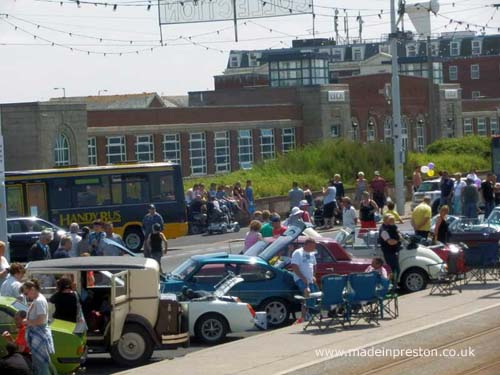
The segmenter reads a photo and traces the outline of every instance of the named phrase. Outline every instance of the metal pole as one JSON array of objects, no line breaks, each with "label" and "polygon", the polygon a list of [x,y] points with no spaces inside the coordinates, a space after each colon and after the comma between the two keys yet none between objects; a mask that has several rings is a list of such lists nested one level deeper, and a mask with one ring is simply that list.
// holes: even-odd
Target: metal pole
[{"label": "metal pole", "polygon": [[397,210],[400,215],[404,214],[405,197],[404,192],[404,170],[403,166],[404,160],[404,150],[402,149],[401,126],[400,93],[399,77],[398,58],[397,47],[398,49],[398,30],[396,22],[396,13],[395,0],[390,0],[391,22],[391,37],[392,73],[391,87],[392,89],[391,98],[392,96],[393,126],[394,150],[394,175],[395,197]]},{"label": "metal pole", "polygon": [[232,2],[233,8],[233,19],[234,25],[235,41],[238,42],[238,36],[237,19],[236,1],[237,0],[233,0]]},{"label": "metal pole", "polygon": [[5,174],[4,151],[4,145],[3,136],[1,128],[2,124],[2,109],[0,106],[0,240],[5,243],[5,255],[6,259],[10,262],[10,255],[8,238],[7,229],[7,208],[5,186]]}]

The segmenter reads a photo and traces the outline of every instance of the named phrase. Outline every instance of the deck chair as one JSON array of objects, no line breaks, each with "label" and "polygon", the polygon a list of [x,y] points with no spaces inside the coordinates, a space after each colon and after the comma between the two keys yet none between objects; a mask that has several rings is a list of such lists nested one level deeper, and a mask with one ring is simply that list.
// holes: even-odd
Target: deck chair
[{"label": "deck chair", "polygon": [[302,300],[306,307],[306,311],[310,315],[310,319],[302,330],[306,330],[310,326],[316,326],[322,331],[327,329],[334,324],[339,324],[344,325],[346,318],[346,306],[344,296],[347,283],[347,275],[340,275],[333,274],[324,276],[321,280],[322,292],[312,293],[308,299],[301,296],[295,296],[296,299]]},{"label": "deck chair", "polygon": [[[453,293],[453,289],[457,289],[461,294],[462,290],[462,285],[465,281],[466,275],[458,269],[459,253],[457,252],[449,252],[448,257],[446,262],[426,266],[429,268],[436,265],[441,266],[441,270],[435,277],[430,280],[431,284],[430,295],[438,294],[445,295],[450,295]],[[430,269],[428,274],[431,275]]]},{"label": "deck chair", "polygon": [[376,272],[370,272],[366,273],[353,273],[348,276],[347,308],[347,319],[350,325],[356,324],[362,319],[369,323],[373,322],[379,325],[378,319],[380,314],[379,310],[380,304],[380,296],[378,291],[380,283],[380,275]]},{"label": "deck chair", "polygon": [[379,285],[377,291],[379,298],[380,319],[384,319],[386,316],[392,319],[398,318],[399,314],[399,307],[397,287],[397,283],[393,282],[393,280],[387,279],[379,275]]},{"label": "deck chair", "polygon": [[465,283],[468,283],[473,280],[481,282],[485,284],[489,281],[494,280],[498,280],[499,258],[498,245],[495,241],[494,243],[485,243],[473,248],[468,248],[464,250],[465,256],[465,262],[469,272]]}]

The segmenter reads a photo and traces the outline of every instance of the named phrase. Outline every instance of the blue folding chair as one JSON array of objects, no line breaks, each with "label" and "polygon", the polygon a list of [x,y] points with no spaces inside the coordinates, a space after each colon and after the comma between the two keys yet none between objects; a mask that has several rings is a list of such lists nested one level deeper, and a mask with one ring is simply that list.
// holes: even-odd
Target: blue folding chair
[{"label": "blue folding chair", "polygon": [[347,309],[347,319],[350,325],[357,324],[362,318],[368,323],[373,323],[379,324],[378,320],[380,312],[380,301],[381,297],[380,286],[380,275],[376,272],[368,272],[364,273],[353,273],[348,276]]},{"label": "blue folding chair", "polygon": [[377,289],[377,294],[379,298],[379,302],[380,318],[384,320],[384,314],[387,314],[391,318],[397,318],[399,315],[399,310],[398,295],[396,287],[394,283],[389,279],[385,278],[378,274],[379,279]]},{"label": "blue folding chair", "polygon": [[485,284],[490,280],[498,280],[498,271],[500,263],[499,260],[499,250],[498,243],[495,242],[491,243],[484,243],[464,250],[465,258],[465,264],[469,270],[469,274],[465,283],[475,280]]},{"label": "blue folding chair", "polygon": [[344,325],[346,318],[346,306],[344,297],[347,284],[347,275],[341,275],[331,274],[323,277],[321,281],[322,288],[322,292],[312,293],[308,299],[301,296],[294,297],[302,300],[305,305],[309,320],[303,329],[305,330],[310,326],[317,326],[321,331],[325,330],[334,324],[339,324]]}]

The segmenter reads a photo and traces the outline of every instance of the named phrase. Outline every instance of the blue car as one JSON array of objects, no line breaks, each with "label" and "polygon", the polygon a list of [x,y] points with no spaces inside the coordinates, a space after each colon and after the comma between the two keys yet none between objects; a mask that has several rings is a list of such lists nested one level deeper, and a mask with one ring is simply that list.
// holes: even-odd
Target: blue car
[{"label": "blue car", "polygon": [[[255,309],[259,311],[266,311],[269,326],[274,327],[280,326],[287,322],[291,313],[300,310],[300,306],[293,297],[300,293],[293,279],[293,274],[285,269],[271,266],[264,258],[241,255],[234,255],[226,253],[215,253],[204,255],[196,255],[187,260],[166,276],[161,284],[161,293],[182,293],[183,289],[187,288],[195,290],[213,291],[215,285],[231,272],[241,277],[245,280],[231,289],[231,295],[238,297],[244,302],[249,303]],[[275,246],[283,246],[296,239],[295,231],[292,236],[283,235]]]}]

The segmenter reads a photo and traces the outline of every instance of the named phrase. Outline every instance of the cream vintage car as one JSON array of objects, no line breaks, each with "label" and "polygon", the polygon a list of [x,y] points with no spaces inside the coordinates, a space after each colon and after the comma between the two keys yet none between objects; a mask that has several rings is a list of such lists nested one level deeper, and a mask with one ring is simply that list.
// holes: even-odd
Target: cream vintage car
[{"label": "cream vintage car", "polygon": [[114,361],[125,366],[136,366],[148,360],[156,348],[172,348],[189,345],[188,323],[182,313],[180,302],[161,299],[159,288],[159,265],[155,260],[136,257],[110,257],[100,256],[59,259],[31,262],[26,265],[27,277],[41,280],[42,292],[48,299],[55,291],[56,280],[63,275],[72,279],[82,300],[82,308],[88,325],[87,342],[89,353],[110,353]]}]

